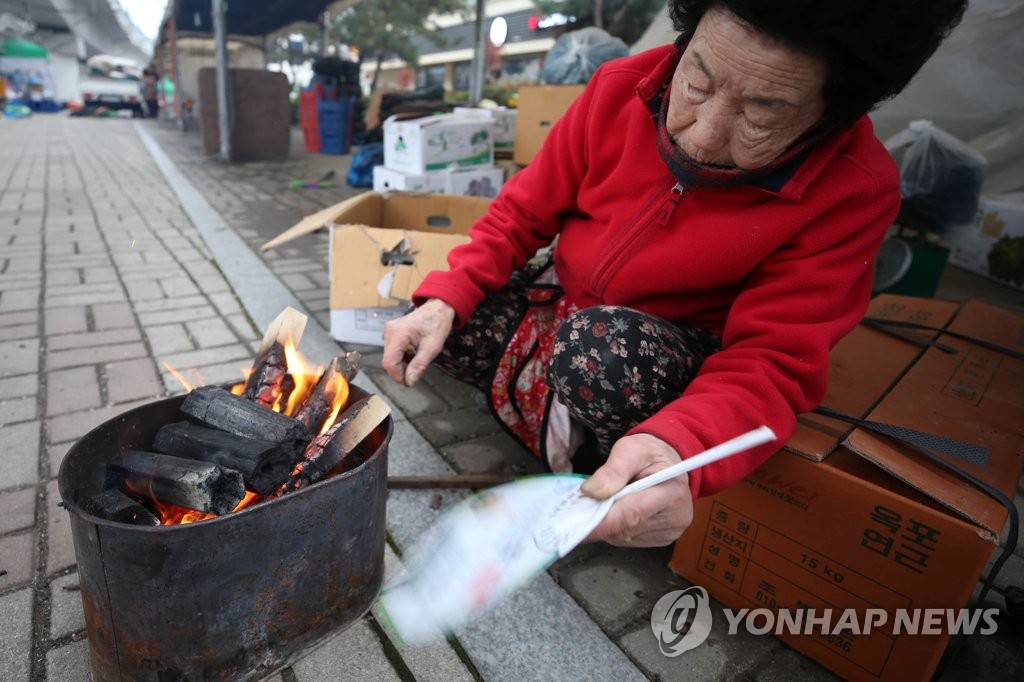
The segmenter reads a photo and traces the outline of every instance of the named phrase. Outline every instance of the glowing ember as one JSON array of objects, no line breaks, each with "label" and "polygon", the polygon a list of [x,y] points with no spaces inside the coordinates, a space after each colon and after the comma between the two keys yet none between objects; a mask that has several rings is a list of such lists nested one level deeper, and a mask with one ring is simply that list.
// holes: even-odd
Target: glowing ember
[{"label": "glowing ember", "polygon": [[[150,497],[151,501],[156,510],[156,515],[160,520],[160,525],[182,525],[217,518],[216,514],[189,509],[170,504],[162,503],[154,497]],[[246,490],[243,498],[231,512],[238,511],[253,504],[261,499],[258,494],[250,490]]]},{"label": "glowing ember", "polygon": [[243,498],[232,511],[238,511],[251,505],[260,500],[260,496],[256,493],[250,490],[246,490]]},{"label": "glowing ember", "polygon": [[[176,523],[176,524],[181,525],[203,521],[216,517],[216,515],[192,510],[186,510],[186,511]],[[162,522],[162,525],[176,525],[168,522]]]}]

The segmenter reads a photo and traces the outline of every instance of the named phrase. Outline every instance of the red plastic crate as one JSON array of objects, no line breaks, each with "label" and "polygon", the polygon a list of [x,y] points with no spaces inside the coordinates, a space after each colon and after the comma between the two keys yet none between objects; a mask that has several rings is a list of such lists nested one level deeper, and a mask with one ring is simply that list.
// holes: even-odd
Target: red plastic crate
[{"label": "red plastic crate", "polygon": [[305,150],[308,152],[314,152],[319,153],[321,150],[321,146],[319,130],[315,125],[311,127],[302,124],[301,128],[303,135]]},{"label": "red plastic crate", "polygon": [[305,150],[309,152],[320,152],[321,148],[318,118],[318,92],[314,89],[300,90],[299,101],[299,121],[303,134]]},{"label": "red plastic crate", "polygon": [[317,124],[318,110],[318,92],[314,89],[300,90],[299,101],[299,116],[300,124],[304,127],[311,126],[315,128]]}]

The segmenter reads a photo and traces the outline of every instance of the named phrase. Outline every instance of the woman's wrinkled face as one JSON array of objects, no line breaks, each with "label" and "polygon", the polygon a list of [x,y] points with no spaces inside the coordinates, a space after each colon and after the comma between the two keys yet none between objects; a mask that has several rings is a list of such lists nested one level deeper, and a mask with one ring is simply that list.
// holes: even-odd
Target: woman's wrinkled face
[{"label": "woman's wrinkled face", "polygon": [[756,32],[726,11],[712,8],[701,20],[674,73],[666,121],[668,132],[682,152],[699,163],[750,170],[769,164],[822,119],[825,109],[823,91],[826,76],[824,63],[818,59],[784,46]]}]

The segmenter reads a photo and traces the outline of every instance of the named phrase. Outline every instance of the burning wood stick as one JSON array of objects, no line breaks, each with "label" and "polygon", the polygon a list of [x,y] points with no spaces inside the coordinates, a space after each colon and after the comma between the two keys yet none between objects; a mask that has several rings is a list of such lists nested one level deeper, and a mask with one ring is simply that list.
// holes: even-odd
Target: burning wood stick
[{"label": "burning wood stick", "polygon": [[180,409],[182,413],[203,425],[245,437],[281,443],[298,440],[306,443],[312,435],[301,422],[235,395],[217,386],[202,386],[191,391],[183,402]]},{"label": "burning wood stick", "polygon": [[325,433],[315,438],[306,449],[302,459],[292,471],[287,482],[266,498],[272,499],[314,483],[333,471],[344,471],[355,466],[354,452],[359,443],[363,440],[387,418],[391,410],[378,395],[373,395],[354,406]]},{"label": "burning wood stick", "polygon": [[160,502],[219,515],[232,511],[243,498],[245,491],[242,475],[236,471],[213,464],[157,453],[129,450],[120,459],[108,465],[108,471],[117,478],[119,487],[142,492],[149,492]]},{"label": "burning wood stick", "polygon": [[308,320],[306,315],[291,307],[286,307],[268,326],[263,338],[257,355],[262,355],[276,342],[283,344],[290,338],[297,348]]},{"label": "burning wood stick", "polygon": [[287,400],[285,381],[287,377],[287,362],[284,347],[280,342],[273,342],[269,348],[258,357],[246,382],[242,395],[246,399],[257,403],[268,409],[273,409],[276,404],[284,404]]},{"label": "burning wood stick", "polygon": [[290,342],[297,349],[308,319],[306,315],[288,306],[268,327],[242,394],[246,399],[257,402],[268,408],[273,408],[276,403],[285,404],[293,384],[289,386],[288,363],[285,352],[285,344]]},{"label": "burning wood stick", "polygon": [[248,486],[262,495],[275,489],[284,483],[303,450],[302,444],[296,441],[275,442],[248,438],[187,422],[178,422],[163,426],[157,433],[152,446],[156,452],[215,464],[239,471]]},{"label": "burning wood stick", "polygon": [[84,510],[93,515],[107,520],[130,524],[154,526],[160,524],[159,519],[140,503],[116,488],[110,488],[85,500],[82,505]]},{"label": "burning wood stick", "polygon": [[338,375],[343,376],[346,382],[351,382],[361,368],[361,355],[356,351],[335,355],[332,361],[320,376],[318,381],[294,415],[297,420],[301,422],[313,433],[318,433],[332,410],[339,386]]}]

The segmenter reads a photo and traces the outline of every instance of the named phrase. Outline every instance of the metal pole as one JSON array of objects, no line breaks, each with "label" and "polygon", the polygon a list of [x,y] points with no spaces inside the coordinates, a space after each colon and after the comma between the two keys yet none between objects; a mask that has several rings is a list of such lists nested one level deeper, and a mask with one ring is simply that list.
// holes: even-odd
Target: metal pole
[{"label": "metal pole", "polygon": [[478,103],[483,97],[484,84],[486,76],[487,49],[486,42],[488,38],[485,11],[485,0],[476,0],[476,20],[475,24],[476,34],[476,39],[473,69],[473,78],[471,84],[470,101],[474,104]]},{"label": "metal pole", "polygon": [[170,59],[170,67],[172,74],[171,79],[174,85],[174,100],[173,105],[174,115],[180,129],[184,132],[186,124],[183,115],[183,95],[181,77],[179,53],[177,41],[177,32],[175,19],[175,15],[172,13],[168,21],[168,30],[171,54]]},{"label": "metal pole", "polygon": [[231,144],[230,79],[229,64],[227,51],[226,20],[226,0],[213,0],[211,8],[215,35],[218,108],[218,118],[220,138],[220,154],[223,161],[231,161]]},{"label": "metal pole", "polygon": [[326,9],[319,17],[320,31],[320,37],[319,56],[323,57],[327,55],[328,28],[329,26],[329,13]]}]

